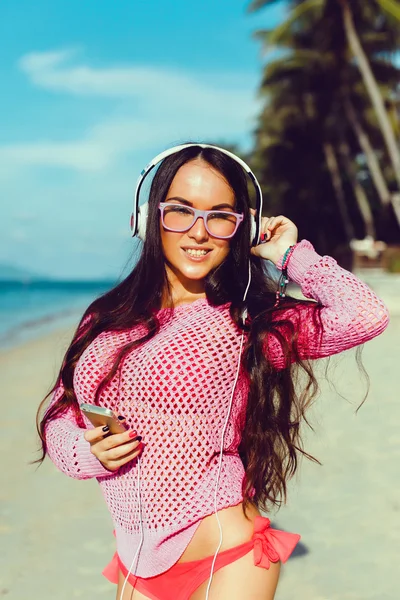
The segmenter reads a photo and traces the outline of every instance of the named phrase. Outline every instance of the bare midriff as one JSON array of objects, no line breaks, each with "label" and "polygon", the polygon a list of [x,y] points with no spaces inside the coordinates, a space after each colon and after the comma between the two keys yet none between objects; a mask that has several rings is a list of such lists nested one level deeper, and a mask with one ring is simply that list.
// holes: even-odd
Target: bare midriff
[{"label": "bare midriff", "polygon": [[[218,511],[218,515],[220,520],[223,533],[223,540],[219,552],[229,549],[247,542],[251,539],[253,532],[253,527],[254,518],[260,514],[257,508],[250,504],[246,511],[247,518],[243,515],[242,502],[240,504]],[[218,524],[215,513],[204,518],[201,522],[188,546],[178,561],[179,563],[199,560],[214,555],[219,544],[220,536]],[[123,599],[120,596],[125,578],[120,570],[119,575],[119,582],[117,590],[116,600],[144,600],[148,598],[135,590],[127,583]]]},{"label": "bare midriff", "polygon": [[[253,524],[255,517],[261,514],[255,506],[249,505],[246,510],[247,519],[243,514],[242,503],[219,511],[218,514],[222,529],[223,535],[222,545],[219,552],[229,549],[249,541],[253,533]],[[216,516],[213,514],[204,518],[201,522],[189,544],[180,558],[178,562],[185,562],[199,560],[214,555],[219,544],[220,538],[220,533]]]}]

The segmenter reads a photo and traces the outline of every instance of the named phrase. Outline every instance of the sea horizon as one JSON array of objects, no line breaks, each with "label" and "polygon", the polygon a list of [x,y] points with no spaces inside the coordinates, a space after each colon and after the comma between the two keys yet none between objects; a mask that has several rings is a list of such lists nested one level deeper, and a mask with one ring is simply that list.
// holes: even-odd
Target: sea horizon
[{"label": "sea horizon", "polygon": [[10,280],[4,279],[0,280],[0,349],[7,349],[20,344],[28,340],[35,339],[55,329],[74,325],[79,321],[82,315],[93,300],[111,288],[116,284],[116,280],[76,280],[36,279]]}]

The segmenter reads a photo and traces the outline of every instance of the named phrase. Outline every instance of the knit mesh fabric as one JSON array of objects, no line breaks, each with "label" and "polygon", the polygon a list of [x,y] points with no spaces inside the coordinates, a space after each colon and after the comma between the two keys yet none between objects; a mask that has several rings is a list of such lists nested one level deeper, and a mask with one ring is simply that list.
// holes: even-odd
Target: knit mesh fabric
[{"label": "knit mesh fabric", "polygon": [[[223,426],[226,418],[237,366],[241,333],[229,316],[229,304],[213,308],[204,298],[192,303],[159,311],[160,330],[153,338],[132,351],[124,360],[119,373],[103,391],[99,403],[125,416],[129,427],[138,431],[146,445],[140,457],[140,494],[144,541],[133,573],[141,577],[151,577],[166,571],[179,559],[203,518],[214,512],[214,495]],[[319,256],[308,241],[304,240],[295,247],[289,262],[288,273],[290,279],[301,285],[303,294],[321,304],[322,329],[317,329],[311,318],[315,305],[303,307],[298,342],[301,357],[316,358],[337,353],[367,341],[382,332],[388,324],[388,312],[382,301],[360,280],[337,265],[333,258]],[[137,483],[137,458],[110,474],[91,453],[89,443],[83,439],[84,430],[77,426],[74,414],[71,410],[48,424],[46,435],[49,456],[60,470],[72,477],[82,479],[97,477],[114,522],[119,556],[128,570],[140,540],[140,520]],[[223,444],[223,460],[217,498],[218,510],[238,504],[242,499],[243,466],[238,451],[248,392],[248,380],[241,372],[235,390],[231,413]],[[145,329],[139,326],[129,331],[101,333],[86,349],[75,368],[74,387],[78,402],[93,403],[97,386],[112,366],[116,353],[121,346],[144,335]],[[283,352],[273,336],[264,346],[269,359],[278,370],[284,366]],[[292,309],[287,309],[285,316],[299,324],[299,315]],[[60,384],[53,397],[53,402],[64,393]],[[85,417],[86,427],[93,427]]]}]

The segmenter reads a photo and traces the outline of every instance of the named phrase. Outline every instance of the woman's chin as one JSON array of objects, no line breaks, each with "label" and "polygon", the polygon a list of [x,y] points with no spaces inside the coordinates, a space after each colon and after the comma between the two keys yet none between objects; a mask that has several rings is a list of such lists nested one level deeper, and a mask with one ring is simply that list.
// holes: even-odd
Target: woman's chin
[{"label": "woman's chin", "polygon": [[182,276],[189,280],[200,280],[205,279],[212,269],[208,268],[202,265],[194,265],[180,270]]}]

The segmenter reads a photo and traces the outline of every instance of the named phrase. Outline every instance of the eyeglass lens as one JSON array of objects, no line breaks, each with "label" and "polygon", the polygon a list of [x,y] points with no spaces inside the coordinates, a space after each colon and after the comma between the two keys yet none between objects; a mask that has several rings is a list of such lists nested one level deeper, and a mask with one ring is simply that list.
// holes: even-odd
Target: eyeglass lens
[{"label": "eyeglass lens", "polygon": [[[172,206],[166,206],[164,210],[164,224],[166,228],[174,230],[178,232],[188,230],[193,226],[195,218],[195,212],[189,207],[174,205]],[[219,237],[228,237],[234,234],[237,222],[236,215],[228,212],[220,211],[207,213],[206,220],[206,226],[210,234]]]}]

